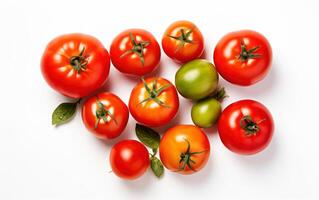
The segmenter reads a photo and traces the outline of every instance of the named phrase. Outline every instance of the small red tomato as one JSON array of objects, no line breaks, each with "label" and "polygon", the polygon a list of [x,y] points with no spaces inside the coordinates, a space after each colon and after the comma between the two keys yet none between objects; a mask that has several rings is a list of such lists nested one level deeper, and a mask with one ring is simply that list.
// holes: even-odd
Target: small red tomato
[{"label": "small red tomato", "polygon": [[151,72],[158,66],[160,61],[161,51],[158,43],[153,35],[147,31],[140,29],[129,29],[119,34],[113,41],[111,45],[110,50],[111,60],[114,66],[122,73],[140,76],[147,74]]},{"label": "small red tomato", "polygon": [[163,136],[161,140],[159,148],[160,152],[160,156],[161,160],[166,168],[172,171],[177,172],[181,174],[192,174],[202,169],[206,164],[209,158],[210,152],[210,144],[207,136],[201,129],[196,126],[192,125],[178,125],[169,129]]},{"label": "small red tomato", "polygon": [[145,173],[149,166],[150,162],[149,155],[148,151],[144,145],[139,142],[135,140],[123,140],[113,146],[110,153],[110,162],[112,170],[115,174],[121,178],[131,180],[135,179],[141,176]]},{"label": "small red tomato", "polygon": [[114,138],[120,135],[125,128],[127,124],[129,116],[129,112],[127,107],[125,103],[117,96],[111,93],[104,92],[92,97],[85,102],[82,109],[82,118],[83,122],[88,130],[89,130],[97,137],[105,140]]},{"label": "small red tomato", "polygon": [[266,76],[270,69],[272,60],[272,50],[270,45],[266,38],[258,32],[247,30],[232,32],[224,36],[218,43],[215,49],[214,54],[214,62],[217,70],[223,78],[230,82],[238,85],[245,86],[251,85],[261,80]]},{"label": "small red tomato", "polygon": [[218,123],[218,130],[221,140],[226,147],[230,150],[236,153],[240,154],[244,154],[248,155],[257,153],[261,151],[267,147],[271,140],[273,135],[274,125],[273,119],[270,113],[266,107],[260,103],[256,101],[252,100],[242,100],[231,104],[225,108],[220,117]]},{"label": "small red tomato", "polygon": [[73,98],[80,98],[88,95],[103,85],[107,79],[109,73],[110,63],[110,58],[108,53],[100,41],[91,36],[82,34],[68,34],[57,37],[48,44],[42,57],[41,64],[41,70],[44,77],[48,84],[54,89],[64,95]]},{"label": "small red tomato", "polygon": [[154,127],[159,126],[165,125],[174,118],[178,110],[179,106],[179,102],[178,95],[176,89],[172,83],[164,78],[152,77],[144,80],[135,86],[131,93],[129,103],[129,108],[132,115],[137,121],[146,125]]},{"label": "small red tomato", "polygon": [[185,63],[192,60],[200,57],[204,51],[204,39],[200,31],[194,23],[187,21],[177,21],[170,25],[166,30],[163,36],[162,41],[162,46],[165,53],[171,58],[178,62]]}]

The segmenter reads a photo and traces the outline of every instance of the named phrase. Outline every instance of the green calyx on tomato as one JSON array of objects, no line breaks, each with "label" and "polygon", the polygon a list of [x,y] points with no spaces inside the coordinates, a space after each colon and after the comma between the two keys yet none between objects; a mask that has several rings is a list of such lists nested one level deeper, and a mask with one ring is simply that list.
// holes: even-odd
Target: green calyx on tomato
[{"label": "green calyx on tomato", "polygon": [[104,104],[97,98],[96,102],[97,104],[96,116],[96,120],[94,128],[96,129],[97,128],[99,123],[102,118],[105,123],[106,123],[110,121],[110,119],[106,118],[109,116],[117,125],[117,121],[116,121],[114,116],[113,115],[109,110],[105,109]]},{"label": "green calyx on tomato", "polygon": [[86,47],[84,46],[79,55],[73,56],[70,58],[70,63],[74,70],[75,69],[79,74],[82,71],[86,70],[86,67],[88,63],[87,56],[85,56],[83,55],[85,51]]},{"label": "green calyx on tomato", "polygon": [[197,171],[192,167],[192,164],[196,164],[196,163],[192,158],[193,155],[200,154],[205,152],[208,150],[199,151],[195,152],[191,152],[190,149],[190,142],[186,139],[184,139],[187,144],[187,148],[185,152],[181,153],[180,158],[179,165],[179,169],[176,171],[181,171],[185,170],[186,166],[193,171]]},{"label": "green calyx on tomato", "polygon": [[134,53],[138,55],[140,60],[143,66],[144,64],[144,54],[143,52],[144,48],[148,46],[149,45],[149,41],[144,41],[136,42],[136,41],[132,33],[129,34],[131,42],[133,46],[132,49],[130,49],[125,52],[121,55],[121,58],[129,54]]},{"label": "green calyx on tomato", "polygon": [[149,97],[141,101],[140,104],[141,104],[150,100],[152,100],[159,104],[160,105],[164,107],[165,107],[169,108],[170,106],[166,104],[157,97],[164,91],[170,87],[172,86],[169,84],[163,86],[158,89],[157,88],[157,79],[154,80],[152,84],[152,88],[149,87],[146,82],[144,78],[142,76],[141,80],[142,79],[144,86],[149,95]]},{"label": "green calyx on tomato", "polygon": [[240,121],[240,126],[244,131],[245,129],[246,135],[247,136],[249,136],[256,135],[260,129],[258,125],[260,123],[266,119],[261,120],[257,122],[254,121],[251,116],[247,115],[246,115],[242,117]]},{"label": "green calyx on tomato", "polygon": [[190,39],[189,40],[190,34],[191,34],[193,30],[191,29],[187,30],[185,34],[185,30],[182,28],[181,30],[180,28],[181,35],[178,37],[170,35],[167,36],[176,40],[180,41],[180,45],[179,43],[177,50],[176,48],[175,53],[179,51],[185,44],[186,43],[190,43],[194,42]]},{"label": "green calyx on tomato", "polygon": [[241,41],[241,51],[239,57],[238,55],[238,59],[242,62],[244,62],[248,60],[249,59],[259,58],[262,55],[260,54],[254,53],[261,47],[257,46],[256,47],[249,49],[247,49],[247,47],[244,43],[242,39]]}]

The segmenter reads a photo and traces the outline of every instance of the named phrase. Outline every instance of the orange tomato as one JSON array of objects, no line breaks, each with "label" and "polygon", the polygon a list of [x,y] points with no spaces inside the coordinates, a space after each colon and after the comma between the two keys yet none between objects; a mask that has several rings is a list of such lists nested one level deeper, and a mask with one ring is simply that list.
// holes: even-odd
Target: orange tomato
[{"label": "orange tomato", "polygon": [[193,125],[177,125],[167,131],[162,138],[160,144],[159,148],[160,156],[162,162],[167,169],[183,174],[191,174],[198,171],[203,168],[206,164],[209,158],[210,152],[210,146],[209,141],[205,133],[199,128]]},{"label": "orange tomato", "polygon": [[169,81],[163,78],[155,77],[145,79],[134,87],[131,93],[129,103],[129,108],[132,115],[137,121],[146,125],[151,126],[160,126],[164,125],[173,119],[177,112],[179,107],[179,102],[178,95],[176,89],[173,84]]},{"label": "orange tomato", "polygon": [[177,21],[170,25],[166,30],[163,36],[162,41],[162,46],[164,51],[168,56],[174,60],[179,62],[184,63],[189,61],[200,57],[204,51],[204,39],[202,34],[198,28],[192,22],[186,21]]}]

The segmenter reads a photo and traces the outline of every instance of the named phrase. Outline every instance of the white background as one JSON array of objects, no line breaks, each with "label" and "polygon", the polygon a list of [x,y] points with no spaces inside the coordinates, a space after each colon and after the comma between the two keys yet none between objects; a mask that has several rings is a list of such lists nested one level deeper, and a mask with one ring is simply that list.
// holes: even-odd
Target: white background
[{"label": "white background", "polygon": [[[152,1],[83,1],[27,1],[1,0],[0,5],[0,89],[1,93],[0,106],[0,199],[5,200],[88,199],[126,199],[153,200],[166,198],[173,199],[243,199],[247,200],[264,199],[319,199],[319,138],[318,125],[319,101],[318,66],[319,51],[318,28],[319,10],[318,1],[248,1],[244,0],[236,1]],[[273,48],[274,58],[272,69],[268,76],[261,82],[248,88],[238,87],[221,80],[221,85],[225,86],[230,97],[223,102],[224,107],[234,101],[245,98],[250,98],[258,100],[265,104],[272,112],[276,125],[274,137],[269,147],[260,154],[253,156],[239,156],[232,153],[223,146],[216,132],[212,130],[207,130],[211,143],[211,157],[206,167],[201,171],[191,176],[184,176],[166,171],[162,180],[157,180],[149,170],[144,176],[136,181],[130,182],[121,180],[111,173],[108,161],[109,150],[114,143],[125,138],[135,138],[134,128],[135,122],[132,116],[124,133],[116,140],[104,142],[98,140],[86,130],[82,123],[80,113],[68,124],[55,128],[51,126],[51,113],[57,105],[67,99],[50,89],[40,74],[40,58],[47,43],[57,35],[73,32],[80,32],[93,35],[100,39],[108,50],[113,38],[124,29],[136,27],[149,30],[160,40],[165,29],[170,23],[180,19],[187,19],[196,23],[205,36],[207,59],[212,60],[212,52],[218,40],[228,32],[241,29],[254,29],[264,34],[269,40]],[[120,74],[112,67],[108,83],[102,90],[116,92],[127,104],[130,92],[137,80]],[[191,123],[190,112],[191,102],[181,97],[181,108],[177,118],[170,124],[158,130],[162,132],[174,124],[183,123]],[[173,80],[178,66],[162,54],[162,65],[154,74]]]}]

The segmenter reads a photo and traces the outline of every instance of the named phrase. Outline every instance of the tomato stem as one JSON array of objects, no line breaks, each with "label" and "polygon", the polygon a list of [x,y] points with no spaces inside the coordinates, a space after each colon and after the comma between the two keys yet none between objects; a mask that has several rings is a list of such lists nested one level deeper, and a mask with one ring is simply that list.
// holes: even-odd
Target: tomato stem
[{"label": "tomato stem", "polygon": [[181,35],[177,37],[177,36],[168,35],[168,37],[172,38],[176,40],[180,41],[180,42],[176,50],[175,49],[175,53],[179,51],[186,43],[193,43],[193,42],[190,38],[190,36],[193,31],[194,30],[190,29],[185,32],[185,31],[183,28],[181,29],[180,30]]},{"label": "tomato stem", "polygon": [[86,49],[86,47],[84,46],[79,55],[73,56],[70,58],[70,63],[74,70],[75,69],[79,74],[80,72],[85,70],[88,63],[87,56],[85,56],[83,55]]},{"label": "tomato stem", "polygon": [[181,153],[180,158],[179,165],[179,169],[176,171],[181,171],[185,170],[186,166],[191,170],[193,171],[197,171],[192,167],[192,164],[196,164],[196,163],[192,158],[193,155],[200,154],[206,152],[207,150],[195,152],[191,152],[190,149],[191,147],[189,141],[187,139],[183,139],[187,142],[187,148],[185,152]]},{"label": "tomato stem", "polygon": [[238,57],[238,58],[241,62],[245,62],[249,59],[252,59],[261,57],[261,54],[256,53],[256,51],[261,47],[257,46],[251,49],[247,49],[247,46],[245,45],[243,40],[241,38],[240,44],[241,42],[241,51]]},{"label": "tomato stem", "polygon": [[133,46],[132,49],[130,49],[125,52],[120,56],[121,58],[126,56],[132,53],[134,53],[138,55],[141,62],[144,67],[144,61],[145,63],[144,56],[144,49],[151,43],[148,41],[144,41],[136,42],[136,41],[132,33],[129,33],[129,35],[131,42]]},{"label": "tomato stem", "polygon": [[218,90],[214,93],[212,97],[221,102],[222,102],[224,98],[229,97],[226,93],[225,89],[223,86],[222,88],[218,88]]},{"label": "tomato stem", "polygon": [[98,97],[95,98],[97,98],[96,102],[97,104],[96,117],[95,128],[94,126],[95,130],[98,126],[101,119],[106,123],[110,121],[107,117],[107,116],[111,116],[110,117],[117,125],[117,122],[114,116],[109,110],[105,109],[104,104],[100,101],[99,101]]},{"label": "tomato stem", "polygon": [[249,136],[256,135],[260,129],[261,128],[257,125],[264,121],[267,119],[263,119],[257,122],[254,121],[251,117],[252,116],[246,115],[242,117],[240,121],[240,127],[245,130],[247,136]]}]

